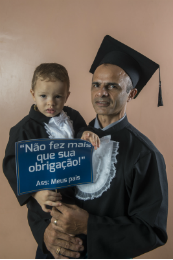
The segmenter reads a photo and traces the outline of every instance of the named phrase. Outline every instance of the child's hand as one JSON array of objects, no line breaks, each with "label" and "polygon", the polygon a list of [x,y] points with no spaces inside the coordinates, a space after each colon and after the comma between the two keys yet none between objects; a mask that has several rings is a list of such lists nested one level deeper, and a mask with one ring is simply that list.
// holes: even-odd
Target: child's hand
[{"label": "child's hand", "polygon": [[62,200],[62,197],[60,193],[57,193],[53,191],[47,190],[43,190],[32,194],[32,195],[37,201],[45,212],[51,212],[51,210],[46,208],[46,205],[53,206],[61,206],[60,200]]},{"label": "child's hand", "polygon": [[84,131],[81,138],[82,139],[86,141],[92,142],[91,143],[94,147],[96,151],[97,147],[98,149],[100,145],[100,138],[94,133],[90,131]]}]

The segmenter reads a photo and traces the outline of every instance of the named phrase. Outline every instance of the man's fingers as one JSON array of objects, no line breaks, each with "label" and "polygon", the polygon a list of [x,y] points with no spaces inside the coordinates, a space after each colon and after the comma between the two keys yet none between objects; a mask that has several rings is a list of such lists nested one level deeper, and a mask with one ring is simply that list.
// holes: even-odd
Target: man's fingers
[{"label": "man's fingers", "polygon": [[68,259],[68,255],[69,256],[73,258],[77,258],[76,254],[80,251],[81,247],[81,244],[78,243],[83,241],[78,238],[71,237],[68,235],[57,231],[52,228],[52,224],[50,223],[46,229],[44,233],[44,241],[47,248],[56,259]]},{"label": "man's fingers", "polygon": [[100,139],[96,134],[95,138],[96,136],[96,147],[99,148],[100,146]]},{"label": "man's fingers", "polygon": [[98,135],[94,134],[94,135],[96,146],[97,147],[99,148],[100,146],[100,137],[99,139]]},{"label": "man's fingers", "polygon": [[51,216],[55,218],[56,219],[60,218],[62,214],[60,211],[61,211],[61,207],[64,205],[61,203],[61,206],[55,207],[52,208],[51,212]]},{"label": "man's fingers", "polygon": [[89,139],[90,133],[84,133],[81,138],[82,140],[89,141]]},{"label": "man's fingers", "polygon": [[57,245],[56,248],[60,248],[60,254],[64,256],[74,258],[78,258],[80,257],[80,253],[77,251],[83,251],[84,249],[84,247],[82,246],[76,245],[68,241],[62,240],[61,239],[57,239],[56,242]]},{"label": "man's fingers", "polygon": [[62,255],[64,255],[71,258],[79,258],[80,257],[80,253],[78,252],[71,251],[64,248],[61,248],[60,253]]},{"label": "man's fingers", "polygon": [[[54,244],[54,250],[56,254],[56,249],[59,248],[60,248],[60,252],[59,253],[61,254],[55,257],[57,258],[60,258],[60,255],[61,255],[68,257],[74,258],[78,258],[80,257],[80,253],[77,251],[83,251],[84,249],[85,248],[81,245],[72,243],[71,240],[74,240],[72,239],[67,235],[66,234],[66,239],[68,239],[68,242],[67,240],[59,239],[60,238],[55,239]],[[61,232],[57,233],[60,234],[60,233]],[[58,237],[60,237],[59,234]],[[53,255],[55,256],[55,254]]]},{"label": "man's fingers", "polygon": [[96,150],[97,148],[98,146],[99,148],[98,143],[99,137],[95,134],[94,133],[90,133],[88,136],[88,139],[95,148]]},{"label": "man's fingers", "polygon": [[100,139],[95,133],[91,132],[89,132],[85,131],[82,136],[81,139],[88,141],[95,147],[95,151],[100,145]]},{"label": "man's fingers", "polygon": [[93,138],[90,138],[90,141],[93,146],[94,146],[95,150],[97,149],[97,139],[96,141],[95,137],[91,137]]},{"label": "man's fingers", "polygon": [[[84,250],[84,247],[82,246],[76,245],[70,242],[71,241],[66,241],[61,239],[57,239],[56,242],[57,245],[62,248],[68,250],[77,251],[75,252],[82,251]],[[67,254],[62,254],[65,255]],[[71,255],[66,255],[69,256]]]},{"label": "man's fingers", "polygon": [[[62,222],[61,223],[60,219],[57,219],[53,218],[52,217],[51,222],[53,229],[57,231],[66,234],[63,232],[65,232],[61,226]],[[56,225],[54,221],[56,220]]]},{"label": "man's fingers", "polygon": [[69,258],[62,255],[56,253],[55,249],[52,249],[55,251],[52,252],[51,250],[51,253],[54,257],[56,259],[69,259]]},{"label": "man's fingers", "polygon": [[84,132],[84,136],[83,134],[84,138],[87,138],[87,140],[90,135],[90,133],[88,132]]},{"label": "man's fingers", "polygon": [[57,231],[52,228],[52,224],[50,223],[48,227],[46,229],[44,235],[44,241],[47,248],[56,259],[68,259],[68,257],[75,258],[79,258],[80,254],[79,255],[79,251],[83,251],[84,248],[82,244],[83,243],[81,239],[77,237],[72,237],[64,233]]},{"label": "man's fingers", "polygon": [[97,137],[94,133],[93,135],[93,145],[95,149],[96,150],[98,146],[97,141]]},{"label": "man's fingers", "polygon": [[[56,230],[53,228],[55,231],[55,240],[54,244],[58,244],[56,243],[60,242],[64,243],[59,246],[67,245],[66,246],[66,248],[69,249],[68,246],[70,246],[71,245],[70,249],[72,250],[74,250],[79,251],[83,243],[83,242],[80,238],[73,236],[69,236],[69,235]],[[73,243],[76,247],[72,247],[72,245]],[[50,224],[52,228],[53,225],[54,224]],[[65,242],[67,242],[70,244],[65,244]],[[54,225],[55,227],[55,224]],[[59,241],[60,240],[62,241]]]},{"label": "man's fingers", "polygon": [[57,216],[61,216],[60,217],[62,216],[58,214],[61,214],[60,212],[62,212],[62,214],[64,213],[70,209],[76,210],[78,207],[76,205],[70,204],[61,203],[61,206],[57,207],[53,207],[51,212],[51,216],[55,218],[55,220]]},{"label": "man's fingers", "polygon": [[51,214],[52,218],[53,216],[56,220],[59,216],[61,219],[62,214],[66,212],[68,209],[70,205],[69,206],[63,203],[61,203],[61,206],[55,207],[52,208]]},{"label": "man's fingers", "polygon": [[97,137],[98,143],[98,147],[100,147],[100,139],[101,138]]}]

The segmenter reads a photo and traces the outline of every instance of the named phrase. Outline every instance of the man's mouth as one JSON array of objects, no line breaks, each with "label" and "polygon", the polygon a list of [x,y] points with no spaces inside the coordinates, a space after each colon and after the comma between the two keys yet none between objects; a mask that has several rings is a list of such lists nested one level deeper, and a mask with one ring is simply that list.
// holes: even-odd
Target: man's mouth
[{"label": "man's mouth", "polygon": [[51,114],[55,113],[55,110],[53,109],[47,109],[46,112]]},{"label": "man's mouth", "polygon": [[97,101],[95,102],[97,106],[102,107],[106,107],[110,105],[110,102],[106,101]]}]

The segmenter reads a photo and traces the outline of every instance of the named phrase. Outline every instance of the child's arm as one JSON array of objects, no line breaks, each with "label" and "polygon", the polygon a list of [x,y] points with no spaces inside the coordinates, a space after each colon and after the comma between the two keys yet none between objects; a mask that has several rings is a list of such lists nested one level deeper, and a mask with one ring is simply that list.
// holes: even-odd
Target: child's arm
[{"label": "child's arm", "polygon": [[97,147],[98,149],[100,145],[100,138],[94,133],[90,131],[84,131],[82,135],[81,139],[91,142],[91,143],[94,147],[96,151]]},{"label": "child's arm", "polygon": [[16,173],[15,154],[15,142],[21,141],[22,140],[26,140],[27,138],[24,132],[18,128],[14,127],[10,130],[9,140],[5,151],[5,156],[3,160],[3,170],[4,174],[8,181],[15,195],[18,200],[19,204],[22,206],[27,203],[30,199],[31,198],[31,194],[29,193],[18,196],[17,191],[17,184]]},{"label": "child's arm", "polygon": [[42,190],[32,194],[32,198],[33,196],[36,201],[37,199],[37,201],[40,205],[43,211],[47,212],[51,212],[51,210],[47,208],[46,209],[46,205],[51,206],[59,206],[61,205],[60,201],[62,200],[62,197],[60,193],[57,193],[53,191],[49,190]]}]

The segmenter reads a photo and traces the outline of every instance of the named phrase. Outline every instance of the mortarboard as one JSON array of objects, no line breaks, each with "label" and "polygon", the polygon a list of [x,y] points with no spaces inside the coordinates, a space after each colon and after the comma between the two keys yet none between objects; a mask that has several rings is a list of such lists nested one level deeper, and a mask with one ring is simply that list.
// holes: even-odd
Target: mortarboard
[{"label": "mortarboard", "polygon": [[94,72],[98,66],[105,63],[112,64],[116,65],[122,68],[128,75],[131,79],[134,88],[137,88],[138,92],[136,96],[137,98],[137,96],[150,79],[157,69],[159,68],[159,87],[158,106],[163,106],[162,96],[161,91],[160,68],[159,65],[135,50],[120,42],[108,35],[106,35],[103,40],[95,58],[90,70],[91,73],[95,73]]}]

